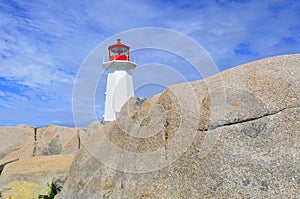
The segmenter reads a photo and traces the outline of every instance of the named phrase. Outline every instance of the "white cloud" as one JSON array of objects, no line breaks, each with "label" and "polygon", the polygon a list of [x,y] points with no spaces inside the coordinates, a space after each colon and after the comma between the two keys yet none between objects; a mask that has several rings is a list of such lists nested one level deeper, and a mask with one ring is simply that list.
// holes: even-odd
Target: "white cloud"
[{"label": "white cloud", "polygon": [[1,76],[5,76],[8,79],[12,80],[16,80],[23,84],[24,85],[35,88],[40,86],[51,85],[53,81],[58,82],[73,83],[73,76],[59,70],[59,68],[45,65],[35,65],[31,64],[21,65],[14,64],[14,62],[10,63],[9,63],[0,69]]},{"label": "white cloud", "polygon": [[[114,34],[133,28],[155,26],[173,29],[184,33],[192,37],[205,47],[220,67],[226,68],[263,57],[278,54],[299,52],[300,28],[298,24],[300,3],[296,0],[291,3],[282,0],[270,1],[265,0],[241,1],[154,1],[141,1],[137,0],[126,2],[117,0],[87,1],[18,1],[0,2],[0,76],[17,85],[28,87],[28,91],[13,90],[7,93],[11,85],[5,85],[6,89],[0,89],[0,97],[5,98],[1,103],[5,103],[11,107],[18,107],[23,114],[28,114],[25,110],[30,109],[45,112],[71,113],[72,84],[80,64],[91,50],[102,41]],[[250,52],[243,54],[238,54],[233,50],[246,43],[244,48]],[[54,117],[49,115],[49,119]],[[67,117],[57,116],[63,118]]]},{"label": "white cloud", "polygon": [[[211,1],[202,7],[196,8],[190,7],[178,10],[177,5],[170,6],[166,11],[165,15],[172,13],[177,13],[171,18],[165,17],[168,27],[184,32],[194,38],[207,49],[216,62],[223,68],[232,67],[236,65],[263,57],[284,53],[287,51],[295,51],[295,48],[290,49],[286,46],[285,48],[277,46],[280,41],[283,37],[289,36],[298,40],[299,47],[299,39],[290,28],[298,25],[298,33],[300,28],[298,23],[300,3],[295,1],[292,5],[285,1],[246,1],[243,3],[224,1],[218,4],[214,1]],[[248,41],[251,53],[243,55],[239,55],[235,54],[234,49],[240,44]],[[269,8],[273,6],[281,8],[276,14]]]},{"label": "white cloud", "polygon": [[28,99],[27,97],[17,94],[9,92],[6,92],[0,91],[0,105],[1,105],[7,108],[13,109],[17,109],[16,104],[15,106],[15,102],[20,102],[29,100]]}]

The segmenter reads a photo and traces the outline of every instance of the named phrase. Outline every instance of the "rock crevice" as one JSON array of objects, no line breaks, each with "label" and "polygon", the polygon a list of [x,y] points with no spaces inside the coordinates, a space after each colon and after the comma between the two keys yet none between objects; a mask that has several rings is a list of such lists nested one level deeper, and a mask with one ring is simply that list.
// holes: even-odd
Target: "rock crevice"
[{"label": "rock crevice", "polygon": [[[282,112],[283,111],[287,110],[288,109],[295,109],[300,108],[300,106],[291,106],[293,107],[289,107],[283,108],[277,111],[273,111],[270,113],[264,114],[258,117],[244,119],[236,122],[227,123],[219,126],[216,126],[212,128],[208,128],[203,131],[208,131],[208,132],[212,130],[216,130],[215,129],[227,126],[231,126],[233,125],[240,124],[248,122],[250,122],[261,119],[267,117],[275,115]],[[201,131],[203,130],[199,129],[197,130]]]}]

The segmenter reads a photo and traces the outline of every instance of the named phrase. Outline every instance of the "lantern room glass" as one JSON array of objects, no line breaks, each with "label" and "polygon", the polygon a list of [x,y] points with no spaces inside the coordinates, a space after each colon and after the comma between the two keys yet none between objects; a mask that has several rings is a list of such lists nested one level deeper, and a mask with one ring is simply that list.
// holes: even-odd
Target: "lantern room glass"
[{"label": "lantern room glass", "polygon": [[128,56],[128,49],[119,47],[117,48],[111,48],[110,50],[110,54],[111,56],[122,55]]},{"label": "lantern room glass", "polygon": [[129,49],[122,47],[112,47],[114,48],[110,48],[109,51],[110,60],[129,60]]}]

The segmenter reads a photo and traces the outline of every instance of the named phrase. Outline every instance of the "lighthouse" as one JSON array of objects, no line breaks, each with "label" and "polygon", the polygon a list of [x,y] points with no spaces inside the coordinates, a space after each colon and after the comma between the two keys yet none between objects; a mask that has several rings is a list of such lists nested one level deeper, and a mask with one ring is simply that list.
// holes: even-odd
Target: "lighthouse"
[{"label": "lighthouse", "polygon": [[130,47],[124,44],[122,44],[119,38],[116,43],[108,47],[109,61],[103,63],[103,68],[107,70],[108,75],[107,78],[107,82],[105,95],[106,95],[104,115],[104,121],[111,121],[115,120],[120,112],[123,105],[127,102],[129,98],[134,96],[133,80],[132,75],[132,70],[136,67],[135,63],[130,61]]}]

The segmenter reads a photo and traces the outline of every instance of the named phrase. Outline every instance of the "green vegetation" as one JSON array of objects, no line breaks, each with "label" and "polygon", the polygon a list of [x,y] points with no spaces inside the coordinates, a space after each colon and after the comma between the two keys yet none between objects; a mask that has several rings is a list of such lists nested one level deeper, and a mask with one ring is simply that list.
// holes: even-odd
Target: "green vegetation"
[{"label": "green vegetation", "polygon": [[56,191],[55,187],[48,183],[48,187],[50,188],[50,191],[48,195],[44,195],[39,197],[41,199],[54,199],[55,195],[57,194]]}]

